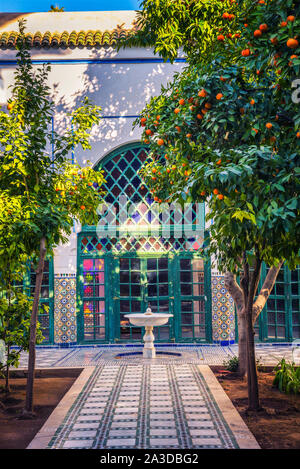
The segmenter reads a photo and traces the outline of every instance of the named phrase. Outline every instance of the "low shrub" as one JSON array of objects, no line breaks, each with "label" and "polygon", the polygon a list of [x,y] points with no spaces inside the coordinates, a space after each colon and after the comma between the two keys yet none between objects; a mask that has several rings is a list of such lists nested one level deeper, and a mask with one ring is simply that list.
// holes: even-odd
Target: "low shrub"
[{"label": "low shrub", "polygon": [[237,356],[232,357],[228,356],[230,357],[226,360],[224,360],[223,365],[226,369],[232,372],[236,372],[238,369],[239,364],[239,360]]},{"label": "low shrub", "polygon": [[300,367],[296,367],[294,362],[290,363],[283,358],[277,365],[274,369],[276,373],[273,382],[273,386],[277,387],[280,391],[289,394],[293,393],[296,394],[300,394]]}]

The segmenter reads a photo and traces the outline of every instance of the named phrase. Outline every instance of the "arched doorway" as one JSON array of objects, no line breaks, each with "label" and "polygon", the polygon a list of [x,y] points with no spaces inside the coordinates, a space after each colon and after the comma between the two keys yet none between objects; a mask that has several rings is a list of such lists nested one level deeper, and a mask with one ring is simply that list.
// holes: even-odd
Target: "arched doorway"
[{"label": "arched doorway", "polygon": [[148,305],[156,312],[170,311],[174,316],[167,326],[156,328],[156,339],[161,342],[211,342],[210,265],[202,259],[200,250],[203,240],[204,218],[204,208],[202,204],[187,206],[181,213],[179,207],[162,208],[155,204],[149,190],[144,186],[138,173],[147,158],[147,148],[138,143],[123,146],[108,155],[95,167],[104,170],[106,182],[104,186],[107,207],[102,210],[100,227],[84,227],[78,238],[78,267],[77,302],[79,310],[78,321],[78,340],[82,343],[107,342],[129,342],[140,341],[143,332],[140,328],[130,325],[124,316],[129,313],[145,311]]}]

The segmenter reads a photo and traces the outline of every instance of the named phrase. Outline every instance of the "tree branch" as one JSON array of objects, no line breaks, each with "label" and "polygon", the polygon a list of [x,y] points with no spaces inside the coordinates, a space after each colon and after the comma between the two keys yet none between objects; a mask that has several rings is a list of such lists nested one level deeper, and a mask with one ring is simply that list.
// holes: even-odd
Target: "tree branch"
[{"label": "tree branch", "polygon": [[226,272],[224,278],[225,282],[225,286],[228,291],[232,297],[235,303],[238,310],[239,312],[244,307],[244,303],[243,292],[242,290],[236,281],[236,276],[230,272]]},{"label": "tree branch", "polygon": [[276,268],[275,266],[271,267],[264,281],[263,285],[259,294],[253,306],[252,312],[253,318],[254,323],[265,305],[268,298],[274,286],[277,277],[281,267],[282,267],[284,261],[281,261],[279,265]]}]

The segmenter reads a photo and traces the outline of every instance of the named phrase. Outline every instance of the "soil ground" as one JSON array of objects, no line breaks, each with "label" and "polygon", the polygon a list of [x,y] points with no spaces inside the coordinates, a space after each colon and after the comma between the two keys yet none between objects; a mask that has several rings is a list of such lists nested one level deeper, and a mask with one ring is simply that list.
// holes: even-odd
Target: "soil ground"
[{"label": "soil ground", "polygon": [[[25,449],[43,425],[62,398],[72,385],[81,371],[81,369],[60,369],[58,370],[37,370],[34,385],[34,410],[36,417],[31,420],[20,419],[20,415],[24,407],[26,392],[26,372],[17,371],[13,373],[10,381],[11,385],[11,392],[8,396],[0,391],[0,449]],[[0,380],[0,389],[4,384],[4,380]]]},{"label": "soil ground", "polygon": [[272,387],[272,383],[275,375],[271,368],[265,367],[265,371],[258,372],[259,387],[260,399],[263,410],[257,413],[253,413],[247,412],[248,399],[247,396],[247,385],[246,381],[239,378],[235,373],[227,371],[221,367],[211,366],[212,370],[215,374],[218,380],[261,447],[263,449],[300,449],[300,395],[287,395]]}]

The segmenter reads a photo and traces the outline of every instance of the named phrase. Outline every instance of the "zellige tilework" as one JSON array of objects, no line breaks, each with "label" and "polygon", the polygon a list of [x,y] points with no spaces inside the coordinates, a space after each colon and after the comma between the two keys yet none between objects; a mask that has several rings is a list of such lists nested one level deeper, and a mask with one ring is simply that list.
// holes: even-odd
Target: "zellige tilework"
[{"label": "zellige tilework", "polygon": [[48,446],[53,449],[58,448],[63,449],[146,448],[150,449],[167,448],[210,448],[217,449],[238,447],[237,443],[213,397],[198,367],[194,364],[170,364],[135,364],[110,366],[109,364],[98,366],[88,381]]}]

